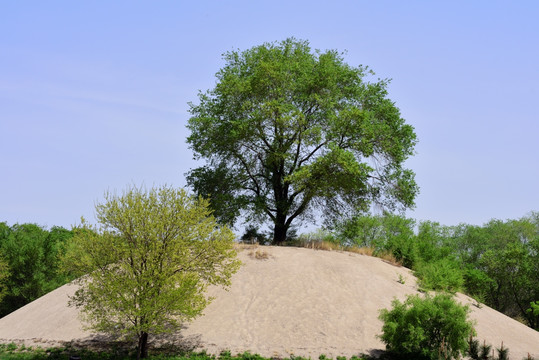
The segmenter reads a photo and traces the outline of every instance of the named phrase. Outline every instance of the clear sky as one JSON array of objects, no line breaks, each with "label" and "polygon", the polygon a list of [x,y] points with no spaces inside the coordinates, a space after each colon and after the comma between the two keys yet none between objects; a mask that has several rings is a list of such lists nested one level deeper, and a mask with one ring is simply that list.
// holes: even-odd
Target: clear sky
[{"label": "clear sky", "polygon": [[406,163],[414,171],[421,190],[415,210],[407,213],[410,217],[453,225],[463,222],[480,225],[491,219],[516,219],[539,209],[539,115],[539,1],[527,1],[253,1],[52,1],[2,1],[0,17],[0,220],[10,224],[30,222],[49,227],[58,225],[70,228],[82,215],[92,221],[94,204],[102,199],[105,190],[119,191],[132,184],[185,186],[184,173],[197,165],[186,144],[189,101],[197,102],[197,91],[211,88],[215,83],[215,74],[224,63],[220,54],[233,49],[243,50],[266,42],[279,41],[292,36],[310,41],[312,48],[346,50],[345,61],[351,65],[368,65],[381,78],[392,78],[389,95],[418,136],[417,154]]}]

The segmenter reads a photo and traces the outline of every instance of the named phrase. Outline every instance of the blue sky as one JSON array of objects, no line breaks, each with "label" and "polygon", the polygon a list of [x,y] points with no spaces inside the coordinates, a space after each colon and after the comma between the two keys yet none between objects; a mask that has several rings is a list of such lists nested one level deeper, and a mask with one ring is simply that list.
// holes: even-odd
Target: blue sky
[{"label": "blue sky", "polygon": [[189,101],[196,102],[198,90],[210,89],[215,83],[215,74],[224,63],[220,54],[290,37],[308,40],[313,48],[346,50],[345,61],[351,65],[368,65],[381,78],[392,78],[389,95],[418,136],[417,154],[406,163],[414,171],[421,190],[415,210],[407,213],[410,217],[453,225],[460,223],[482,224],[491,219],[516,219],[539,209],[539,120],[536,109],[539,97],[539,1],[383,1],[373,1],[95,1],[4,1],[0,17],[0,221],[71,227],[83,216],[93,221],[93,208],[107,190],[121,190],[132,184],[185,186],[184,173],[197,166],[186,144]]}]

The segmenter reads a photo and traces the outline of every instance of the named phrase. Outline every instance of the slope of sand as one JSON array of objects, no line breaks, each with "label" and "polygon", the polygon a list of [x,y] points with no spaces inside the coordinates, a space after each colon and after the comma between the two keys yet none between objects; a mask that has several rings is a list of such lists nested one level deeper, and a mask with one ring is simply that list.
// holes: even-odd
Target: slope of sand
[{"label": "slope of sand", "polygon": [[[288,357],[292,355],[316,358],[322,353],[333,357],[339,355],[350,356],[361,353],[374,353],[385,346],[375,335],[380,334],[382,324],[378,318],[379,309],[390,307],[393,298],[404,299],[407,294],[417,293],[415,279],[408,269],[391,265],[378,258],[349,253],[282,247],[258,247],[257,250],[268,255],[268,259],[256,259],[253,249],[245,249],[238,254],[244,265],[234,277],[229,292],[215,287],[209,293],[216,298],[205,310],[205,314],[186,326],[182,332],[180,341],[195,345],[212,353],[229,350],[233,353],[248,351],[266,356]],[[43,344],[80,339],[90,340],[94,335],[82,329],[76,310],[67,306],[68,297],[77,287],[73,285],[65,285],[0,320],[0,341],[18,340],[28,344]],[[477,321],[476,328],[479,338],[497,347],[503,342],[505,347],[509,347],[511,359],[521,360],[528,353],[539,358],[539,332],[485,306],[478,307],[470,305],[472,319]],[[467,305],[474,302],[460,293],[458,299]],[[405,281],[403,285],[399,281],[399,274]]]}]

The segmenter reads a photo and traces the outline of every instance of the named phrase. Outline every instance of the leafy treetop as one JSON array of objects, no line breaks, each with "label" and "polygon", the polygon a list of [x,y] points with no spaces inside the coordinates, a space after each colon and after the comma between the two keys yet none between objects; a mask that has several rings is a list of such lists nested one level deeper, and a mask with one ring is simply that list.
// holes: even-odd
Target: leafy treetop
[{"label": "leafy treetop", "polygon": [[365,66],[352,67],[345,63],[341,55],[333,50],[312,52],[308,42],[290,38],[279,43],[267,43],[242,52],[232,51],[224,54],[225,66],[216,74],[217,82],[213,89],[199,94],[199,104],[191,104],[191,117],[188,124],[191,133],[187,140],[195,154],[195,159],[206,159],[206,165],[188,172],[187,181],[198,194],[210,197],[216,215],[222,222],[233,223],[243,210],[251,220],[270,219],[273,225],[273,243],[282,243],[293,221],[311,214],[313,209],[321,209],[328,219],[347,210],[366,209],[374,203],[388,209],[412,207],[418,190],[413,172],[403,168],[404,161],[413,154],[416,136],[412,127],[401,118],[399,110],[387,96],[388,80],[366,81],[366,77],[374,74]]},{"label": "leafy treetop", "polygon": [[165,186],[148,192],[133,187],[120,196],[108,194],[105,202],[96,206],[96,216],[100,226],[96,227],[83,223],[70,243],[63,261],[65,269],[87,275],[78,280],[82,285],[72,298],[72,303],[80,308],[91,328],[115,335],[138,337],[138,358],[147,356],[148,335],[175,332],[183,321],[188,321],[199,315],[211,299],[204,296],[208,284],[227,286],[240,265],[233,247],[235,234],[225,226],[218,226],[210,211],[206,200],[189,196],[185,191]]}]

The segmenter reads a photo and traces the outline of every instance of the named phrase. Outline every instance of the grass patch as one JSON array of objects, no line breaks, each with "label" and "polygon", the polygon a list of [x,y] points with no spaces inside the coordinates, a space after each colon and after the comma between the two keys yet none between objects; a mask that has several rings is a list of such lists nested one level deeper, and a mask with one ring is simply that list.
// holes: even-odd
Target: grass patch
[{"label": "grass patch", "polygon": [[323,241],[313,241],[305,243],[305,247],[320,250],[331,251],[338,250],[342,250],[342,248],[337,244],[327,241],[321,240]]},{"label": "grass patch", "polygon": [[398,267],[401,267],[402,265],[401,261],[397,260],[397,259],[391,252],[387,251],[383,251],[376,253],[375,256],[382,259],[383,260],[388,263]]},{"label": "grass patch", "polygon": [[345,251],[362,255],[371,256],[375,256],[375,249],[372,247],[361,247],[353,246],[349,246],[344,248]]},{"label": "grass patch", "polygon": [[237,251],[241,251],[248,250],[248,255],[252,258],[258,260],[265,260],[270,258],[271,254],[265,249],[261,246],[257,244],[250,245],[248,244],[236,244],[235,247]]},{"label": "grass patch", "polygon": [[[71,356],[77,356],[84,360],[129,360],[136,359],[135,351],[121,352],[112,350],[106,351],[94,351],[86,349],[74,348],[70,346],[49,348],[48,349],[19,346],[13,343],[8,344],[0,344],[0,360],[69,360]],[[230,351],[224,351],[219,355],[212,355],[205,352],[179,352],[175,354],[166,353],[162,353],[157,349],[151,349],[147,360],[272,360],[285,359],[276,357],[267,358],[259,355],[246,352],[240,354],[232,355]],[[363,354],[355,355],[349,358],[342,356],[337,356],[335,360],[402,360],[404,355],[375,350],[373,355]],[[295,360],[311,360],[311,358],[306,358],[292,355],[286,359]],[[324,355],[320,355],[317,360],[333,360],[334,358]],[[481,348],[476,340],[470,337],[470,341],[474,342],[479,353]],[[470,348],[467,352],[467,356],[471,354],[472,343],[469,344]],[[532,356],[528,354],[527,360],[535,360]],[[491,346],[485,344],[488,348],[490,353]],[[502,349],[506,351],[502,343]],[[497,349],[499,353],[501,349]],[[472,356],[472,359],[477,358]]]},{"label": "grass patch", "polygon": [[[38,348],[27,348],[19,347],[15,344],[0,344],[0,360],[65,360],[69,360],[71,356],[77,356],[85,360],[129,360],[137,358],[135,352],[127,353],[90,351],[85,349],[74,349],[70,347],[59,347],[46,349]],[[276,357],[269,358],[263,357],[257,354],[253,354],[249,352],[233,355],[228,351],[224,351],[219,356],[208,354],[205,352],[190,352],[174,354],[150,353],[147,359],[152,360],[276,360]],[[362,355],[358,356],[352,356],[349,360],[370,360],[375,358],[368,355]],[[289,360],[307,360],[307,358],[290,356]],[[324,355],[320,355],[319,360],[332,360],[332,358]],[[346,357],[337,357],[336,360],[346,360]]]},{"label": "grass patch", "polygon": [[249,252],[249,256],[252,258],[259,260],[265,260],[269,258],[270,256],[270,255],[266,250],[258,248],[259,249],[253,249]]}]

